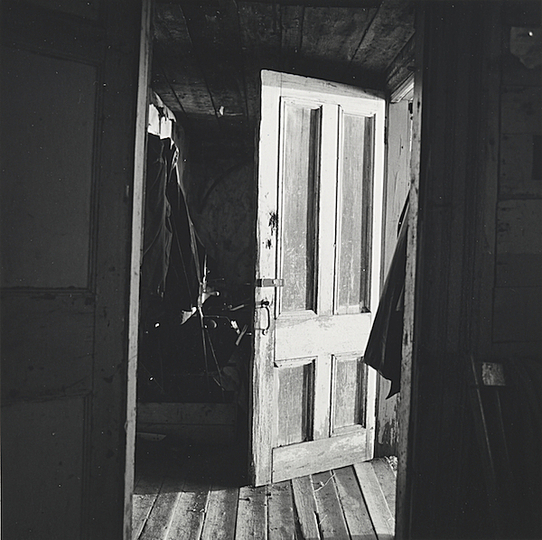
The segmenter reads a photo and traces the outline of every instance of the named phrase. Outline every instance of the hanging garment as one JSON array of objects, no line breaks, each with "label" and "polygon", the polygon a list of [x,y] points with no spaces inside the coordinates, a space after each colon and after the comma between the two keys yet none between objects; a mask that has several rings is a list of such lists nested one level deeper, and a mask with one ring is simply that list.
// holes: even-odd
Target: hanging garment
[{"label": "hanging garment", "polygon": [[164,293],[167,273],[169,265],[169,258],[172,235],[172,230],[170,220],[171,208],[166,196],[166,187],[168,172],[167,163],[164,153],[164,142],[158,137],[149,133],[147,147],[147,167],[145,201],[144,235],[143,244],[143,255],[141,271],[141,308],[142,316],[145,317],[151,305],[162,299]]},{"label": "hanging garment", "polygon": [[379,305],[369,338],[364,357],[364,362],[375,369],[385,378],[391,381],[391,386],[388,398],[400,391],[403,319],[407,229],[407,220],[408,198],[402,213],[403,217],[396,246],[380,299]]}]

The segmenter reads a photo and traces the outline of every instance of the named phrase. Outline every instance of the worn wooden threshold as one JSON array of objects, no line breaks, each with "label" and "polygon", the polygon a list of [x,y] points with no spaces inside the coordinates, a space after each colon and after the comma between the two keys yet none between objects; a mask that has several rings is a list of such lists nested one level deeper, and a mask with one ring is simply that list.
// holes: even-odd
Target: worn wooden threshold
[{"label": "worn wooden threshold", "polygon": [[393,540],[395,524],[395,474],[385,458],[359,463],[354,465],[256,488],[248,486],[235,449],[221,448],[203,453],[194,448],[186,447],[155,456],[138,465],[133,508],[133,540],[209,540],[280,539],[313,540]]}]

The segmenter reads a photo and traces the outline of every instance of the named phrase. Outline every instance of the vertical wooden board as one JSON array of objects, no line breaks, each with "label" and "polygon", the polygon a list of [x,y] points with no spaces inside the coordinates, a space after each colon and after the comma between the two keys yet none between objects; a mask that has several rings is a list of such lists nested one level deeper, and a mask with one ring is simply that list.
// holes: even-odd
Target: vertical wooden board
[{"label": "vertical wooden board", "polygon": [[542,334],[540,330],[540,322],[542,318],[542,287],[495,288],[494,309],[493,339],[495,343],[514,342],[525,342],[540,343],[542,339]]},{"label": "vertical wooden board", "polygon": [[519,133],[515,134],[505,134],[501,135],[500,156],[499,195],[500,199],[526,197],[542,197],[542,179],[536,163],[540,161],[542,149],[539,144],[540,136],[534,136],[529,133]]},{"label": "vertical wooden board", "polygon": [[293,492],[293,498],[296,516],[304,539],[319,539],[318,520],[318,516],[316,502],[314,498],[312,482],[308,475],[303,477],[295,478],[291,480]]},{"label": "vertical wooden board", "polygon": [[295,540],[295,523],[293,505],[292,487],[290,481],[286,481],[279,483],[275,483],[269,486],[270,496],[268,502],[268,536],[269,540]]},{"label": "vertical wooden board", "polygon": [[344,468],[334,470],[334,478],[350,535],[352,539],[377,540],[377,537],[356,476],[353,467],[349,466]]},{"label": "vertical wooden board", "polygon": [[318,522],[321,533],[322,540],[349,540],[350,538],[340,502],[338,498],[337,492],[333,478],[334,472],[328,471],[312,475],[312,483],[317,509]]},{"label": "vertical wooden board", "polygon": [[372,465],[391,513],[395,518],[396,492],[396,476],[389,463],[386,458],[377,458],[370,461]]},{"label": "vertical wooden board", "polygon": [[409,107],[409,102],[405,100],[397,103],[390,103],[388,111],[388,136],[387,173],[385,183],[384,222],[384,242],[381,279],[383,284],[396,246],[399,229],[399,221],[408,193],[410,185],[410,173],[409,169],[410,163],[411,125]]},{"label": "vertical wooden board", "polygon": [[542,253],[515,253],[511,254],[502,254],[497,256],[496,265],[496,287],[538,287],[541,285],[542,267]]},{"label": "vertical wooden board", "polygon": [[375,456],[397,455],[398,451],[398,435],[399,429],[397,415],[398,417],[398,394],[387,399],[391,386],[391,382],[378,374],[377,379],[377,416],[375,440]]},{"label": "vertical wooden board", "polygon": [[533,253],[538,254],[542,253],[542,236],[540,232],[542,229],[542,200],[510,200],[499,203],[497,211],[497,254],[518,253]]},{"label": "vertical wooden board", "polygon": [[517,87],[511,86],[502,88],[501,99],[501,133],[506,134],[528,133],[538,135],[542,135],[542,88],[538,87]]},{"label": "vertical wooden board", "polygon": [[[278,88],[273,88],[265,84],[265,71],[262,75],[261,104],[261,120],[259,136],[257,204],[256,239],[256,278],[274,277],[276,272],[277,248],[277,183],[278,173],[279,105],[280,93]],[[256,485],[263,485],[271,481],[272,427],[274,420],[274,411],[269,405],[273,400],[273,392],[274,326],[266,333],[258,329],[264,328],[261,318],[266,310],[262,309],[255,309],[254,318],[254,360],[252,368],[252,406],[250,411],[251,429],[251,465],[253,481]],[[268,302],[270,313],[275,314],[275,290],[267,288],[255,288],[255,307],[262,306],[262,302]]]},{"label": "vertical wooden board", "polygon": [[246,486],[239,489],[239,498],[237,522],[235,540],[244,540],[250,538],[257,540],[267,540],[267,503],[268,486],[255,487],[250,487]]},{"label": "vertical wooden board", "polygon": [[542,228],[542,200],[509,200],[500,202],[497,209],[497,252],[496,283],[498,287],[540,287],[542,283],[542,237],[539,232]]},{"label": "vertical wooden board", "polygon": [[355,469],[365,502],[369,511],[378,540],[394,540],[395,520],[391,513],[377,477],[373,468],[370,462],[364,462],[353,465]]},{"label": "vertical wooden board", "polygon": [[239,489],[234,487],[228,488],[213,488],[209,492],[206,511],[201,540],[233,540],[235,535],[238,507]]},{"label": "vertical wooden board", "polygon": [[[413,356],[415,352],[415,315],[414,308],[417,274],[418,222],[421,152],[421,118],[422,106],[423,70],[417,70],[414,75],[413,117],[412,128],[411,154],[409,174],[411,184],[408,220],[407,255],[405,274],[405,310],[404,315],[401,378],[402,389],[397,414],[400,425],[398,436],[398,457],[399,463],[398,486],[399,496],[397,537],[408,538],[410,529],[410,506],[411,502],[410,485],[411,480],[407,466],[412,457],[408,447],[412,413],[415,409],[411,388],[413,379]],[[416,61],[423,62],[424,50],[424,42],[426,38],[423,11],[418,9],[416,17],[416,36],[414,44],[414,57]]]}]

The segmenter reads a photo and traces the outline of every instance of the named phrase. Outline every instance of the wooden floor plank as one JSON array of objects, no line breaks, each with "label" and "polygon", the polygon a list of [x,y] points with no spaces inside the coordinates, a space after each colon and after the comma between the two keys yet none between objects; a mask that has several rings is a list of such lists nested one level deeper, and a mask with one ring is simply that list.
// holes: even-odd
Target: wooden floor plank
[{"label": "wooden floor plank", "polygon": [[293,506],[292,487],[290,481],[286,481],[269,485],[270,495],[268,501],[268,536],[269,540],[295,540],[295,522]]},{"label": "wooden floor plank", "polygon": [[370,514],[378,540],[393,540],[394,536],[394,518],[391,514],[383,492],[373,467],[370,462],[364,462],[354,465],[354,466],[362,491],[363,496]]},{"label": "wooden floor plank", "polygon": [[372,466],[379,481],[390,511],[393,517],[395,517],[396,489],[396,476],[386,458],[379,458],[371,460]]},{"label": "wooden floor plank", "polygon": [[357,478],[352,466],[334,470],[334,479],[336,484],[339,497],[347,524],[350,535],[353,539],[362,538],[365,540],[376,540],[377,538],[368,510],[365,504]]},{"label": "wooden floor plank", "polygon": [[293,495],[295,508],[301,531],[303,540],[318,540],[320,537],[318,527],[318,517],[316,503],[313,493],[312,479],[306,476],[300,478],[296,478],[292,480]]},{"label": "wooden floor plank", "polygon": [[235,533],[239,492],[238,488],[231,487],[227,488],[213,488],[209,493],[205,518],[201,540],[233,540],[235,537]]},{"label": "wooden floor plank", "polygon": [[190,540],[199,539],[202,531],[204,522],[208,496],[211,484],[210,472],[208,466],[208,456],[195,455],[191,457],[190,469],[185,468],[181,474],[184,474],[184,480],[181,491],[179,492],[173,516],[168,533],[167,540]]},{"label": "wooden floor plank", "polygon": [[[196,464],[193,460],[187,459],[183,451],[182,459],[173,454],[172,449],[164,449],[153,456],[144,460],[143,473],[151,482],[159,477],[163,478],[157,497],[150,513],[144,525],[138,540],[166,540],[174,519],[179,495],[184,490],[187,479]],[[138,485],[137,490],[141,491],[145,490],[145,484],[143,478]]]},{"label": "wooden floor plank", "polygon": [[132,540],[138,540],[143,530],[145,524],[155,504],[162,485],[163,479],[162,471],[158,473],[155,471],[139,468],[138,471],[138,479],[134,488],[134,492],[132,502]]},{"label": "wooden floor plank", "polygon": [[267,498],[268,486],[256,487],[245,486],[239,489],[239,497],[237,523],[235,540],[242,540],[251,539],[258,540],[267,540]]},{"label": "wooden floor plank", "polygon": [[162,540],[166,538],[168,533],[178,496],[178,492],[172,491],[158,494],[156,501],[140,535],[139,540]]},{"label": "wooden floor plank", "polygon": [[155,493],[135,494],[133,495],[132,504],[132,540],[137,540],[139,539],[145,524],[153,508],[158,495],[158,488]]},{"label": "wooden floor plank", "polygon": [[312,482],[317,508],[320,534],[323,540],[350,540],[350,538],[333,478],[333,472],[329,471],[312,475]]}]

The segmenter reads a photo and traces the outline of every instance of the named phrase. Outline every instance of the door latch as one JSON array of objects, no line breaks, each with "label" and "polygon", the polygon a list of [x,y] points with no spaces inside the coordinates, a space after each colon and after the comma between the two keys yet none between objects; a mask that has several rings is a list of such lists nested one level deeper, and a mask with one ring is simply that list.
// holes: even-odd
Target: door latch
[{"label": "door latch", "polygon": [[260,279],[256,279],[255,286],[258,287],[283,287],[284,285],[284,280],[280,278],[258,278]]},{"label": "door latch", "polygon": [[271,324],[271,316],[270,307],[269,309],[270,302],[265,299],[260,301],[259,305],[256,306],[257,308],[265,310],[267,317],[266,325],[261,328],[258,329],[261,330],[263,335],[266,335],[270,328]]}]

